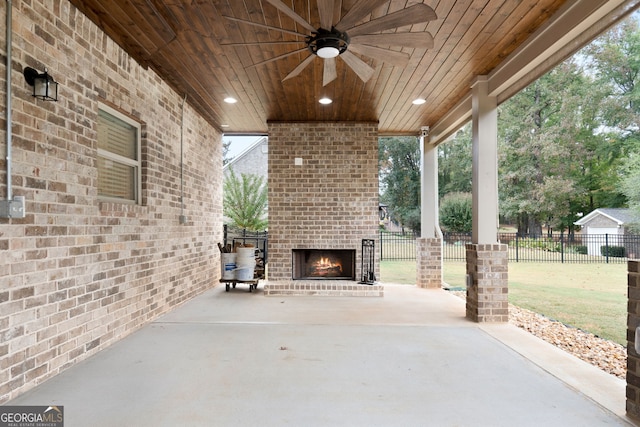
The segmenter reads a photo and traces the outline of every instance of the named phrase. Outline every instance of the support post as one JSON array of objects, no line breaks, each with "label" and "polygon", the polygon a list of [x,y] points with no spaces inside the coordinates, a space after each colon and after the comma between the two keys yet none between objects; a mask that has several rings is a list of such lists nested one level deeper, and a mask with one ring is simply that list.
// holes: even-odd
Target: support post
[{"label": "support post", "polygon": [[442,284],[442,236],[439,230],[438,201],[438,172],[437,147],[429,143],[428,128],[424,128],[420,135],[421,155],[421,236],[416,243],[417,286],[425,288],[440,288]]},{"label": "support post", "polygon": [[[640,333],[640,260],[628,260],[628,302],[627,306],[628,310],[627,321],[627,354],[626,395],[626,411],[627,415],[640,422],[640,336],[636,336]],[[637,341],[639,345],[635,345]]]},{"label": "support post", "polygon": [[472,243],[466,246],[467,280],[467,292],[466,317],[477,322],[508,322],[508,246],[497,243],[498,224],[498,173],[497,150],[497,98],[489,95],[487,76],[479,76],[472,88],[472,170],[473,174],[472,191],[473,210]]},{"label": "support post", "polygon": [[497,243],[498,219],[498,173],[497,150],[497,97],[488,95],[488,79],[484,76],[480,76],[472,88],[472,190],[473,210],[472,243],[488,244]]}]

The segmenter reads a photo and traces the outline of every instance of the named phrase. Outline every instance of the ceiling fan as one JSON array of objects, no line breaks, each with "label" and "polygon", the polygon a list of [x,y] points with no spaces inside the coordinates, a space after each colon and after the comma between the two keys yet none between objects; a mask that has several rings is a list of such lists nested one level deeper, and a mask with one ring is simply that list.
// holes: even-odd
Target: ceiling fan
[{"label": "ceiling fan", "polygon": [[436,11],[424,4],[417,4],[369,21],[356,25],[375,9],[390,0],[359,0],[337,23],[333,23],[335,0],[317,0],[321,28],[315,28],[303,18],[280,0],[265,0],[306,29],[310,34],[302,33],[229,16],[225,16],[226,19],[306,38],[305,40],[238,43],[230,43],[225,45],[234,46],[305,43],[306,47],[283,54],[252,65],[248,68],[266,64],[289,56],[307,51],[312,53],[281,81],[285,81],[299,75],[318,56],[324,60],[323,77],[323,87],[337,78],[336,58],[341,58],[344,62],[363,82],[367,82],[376,71],[354,53],[373,58],[400,67],[406,66],[410,58],[409,54],[387,48],[393,46],[430,49],[434,43],[432,35],[427,32],[404,32],[380,33],[384,31],[437,19]]}]

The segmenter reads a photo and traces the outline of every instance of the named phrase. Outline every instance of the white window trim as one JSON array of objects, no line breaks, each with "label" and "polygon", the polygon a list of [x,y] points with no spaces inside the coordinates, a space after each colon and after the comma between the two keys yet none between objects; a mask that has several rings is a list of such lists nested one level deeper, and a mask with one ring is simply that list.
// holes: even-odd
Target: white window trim
[{"label": "white window trim", "polygon": [[136,182],[134,184],[134,200],[130,200],[99,195],[97,196],[100,201],[117,203],[141,205],[142,203],[141,196],[142,192],[141,185],[142,180],[141,141],[141,124],[130,117],[100,102],[98,106],[99,109],[136,128],[136,156],[137,160],[133,160],[108,151],[103,149],[97,149],[98,156],[121,163],[134,168],[134,178]]}]

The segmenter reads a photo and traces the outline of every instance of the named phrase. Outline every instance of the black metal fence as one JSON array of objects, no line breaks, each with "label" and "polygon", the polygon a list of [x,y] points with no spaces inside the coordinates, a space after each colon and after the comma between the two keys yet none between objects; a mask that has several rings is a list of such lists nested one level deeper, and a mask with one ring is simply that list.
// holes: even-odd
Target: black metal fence
[{"label": "black metal fence", "polygon": [[[550,235],[535,235],[523,236],[516,233],[498,233],[498,242],[508,245],[509,262],[549,262],[572,263],[626,263],[628,259],[640,259],[640,235],[588,234],[567,235],[562,233]],[[380,260],[416,260],[416,237],[410,233],[395,233],[380,231]],[[251,232],[224,226],[224,244],[250,243],[257,247],[267,262],[268,232]],[[471,233],[443,233],[443,259],[451,261],[466,261],[465,245],[471,242]]]},{"label": "black metal fence", "polygon": [[[569,235],[565,234],[521,236],[516,233],[499,233],[498,242],[508,245],[509,257],[509,262],[549,262],[572,263],[626,263],[628,259],[640,259],[640,236],[634,235],[594,234],[583,234]],[[380,260],[410,260],[415,259],[415,237],[409,234],[389,233],[381,230],[380,237]],[[443,260],[466,260],[465,245],[471,242],[471,233],[443,233]]]},{"label": "black metal fence", "polygon": [[380,233],[380,260],[415,260],[416,256],[416,237],[410,233],[393,233],[382,231]]},{"label": "black metal fence", "polygon": [[267,231],[261,232],[256,232],[248,231],[245,229],[240,229],[229,227],[224,224],[223,233],[223,244],[234,246],[239,243],[244,245],[247,244],[251,244],[257,248],[260,252],[260,256],[266,264],[267,260],[267,249],[268,233]]}]

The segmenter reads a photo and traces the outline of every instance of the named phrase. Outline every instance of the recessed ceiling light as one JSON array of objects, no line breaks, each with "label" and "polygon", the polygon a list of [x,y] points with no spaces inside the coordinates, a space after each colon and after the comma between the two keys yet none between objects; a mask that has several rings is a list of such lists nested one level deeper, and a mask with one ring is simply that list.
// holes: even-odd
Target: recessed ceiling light
[{"label": "recessed ceiling light", "polygon": [[327,105],[332,103],[332,100],[330,98],[324,97],[320,99],[319,102],[320,103],[324,105]]},{"label": "recessed ceiling light", "polygon": [[224,100],[224,102],[231,104],[233,104],[237,102],[237,100],[235,98],[231,97],[226,97]]},{"label": "recessed ceiling light", "polygon": [[426,101],[424,98],[418,98],[416,99],[415,99],[411,102],[415,105],[421,105],[427,102]]}]

